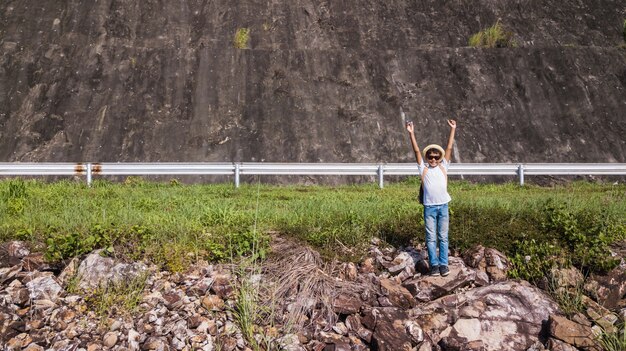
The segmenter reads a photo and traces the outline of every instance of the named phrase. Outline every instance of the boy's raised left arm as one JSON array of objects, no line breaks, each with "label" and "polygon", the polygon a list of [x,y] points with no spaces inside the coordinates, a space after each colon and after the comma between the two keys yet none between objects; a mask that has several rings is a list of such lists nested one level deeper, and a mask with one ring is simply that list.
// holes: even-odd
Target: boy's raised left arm
[{"label": "boy's raised left arm", "polygon": [[452,154],[453,146],[454,142],[455,132],[457,125],[456,121],[451,119],[450,118],[447,122],[451,129],[450,128],[450,133],[447,146],[445,152],[445,156],[446,161],[450,162]]}]

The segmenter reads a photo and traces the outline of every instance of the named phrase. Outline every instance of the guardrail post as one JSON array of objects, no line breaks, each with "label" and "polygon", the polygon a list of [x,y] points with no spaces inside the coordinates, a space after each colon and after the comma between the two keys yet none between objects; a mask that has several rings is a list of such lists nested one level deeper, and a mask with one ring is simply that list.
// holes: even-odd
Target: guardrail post
[{"label": "guardrail post", "polygon": [[377,171],[379,188],[381,188],[381,190],[384,186],[383,173],[383,165],[378,165],[378,167]]},{"label": "guardrail post", "polygon": [[239,188],[240,182],[240,165],[239,163],[235,163],[235,187],[238,188]]},{"label": "guardrail post", "polygon": [[518,166],[518,174],[519,178],[520,186],[523,186],[524,184],[524,166],[525,165],[521,164],[519,165]]},{"label": "guardrail post", "polygon": [[86,175],[87,185],[90,187],[92,184],[92,165],[91,163],[87,163],[86,166]]}]

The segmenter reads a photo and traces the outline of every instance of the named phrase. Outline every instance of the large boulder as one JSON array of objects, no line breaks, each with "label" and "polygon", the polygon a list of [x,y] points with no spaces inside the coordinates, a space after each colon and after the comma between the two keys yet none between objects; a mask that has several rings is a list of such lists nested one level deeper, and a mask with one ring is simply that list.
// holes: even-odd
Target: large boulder
[{"label": "large boulder", "polygon": [[525,350],[538,341],[543,325],[548,319],[550,315],[558,312],[558,306],[542,291],[526,282],[509,281],[473,289],[444,297],[413,309],[410,313],[412,319],[419,323],[432,340],[444,348],[456,349],[456,345],[463,345],[468,344],[476,349],[487,350]]}]

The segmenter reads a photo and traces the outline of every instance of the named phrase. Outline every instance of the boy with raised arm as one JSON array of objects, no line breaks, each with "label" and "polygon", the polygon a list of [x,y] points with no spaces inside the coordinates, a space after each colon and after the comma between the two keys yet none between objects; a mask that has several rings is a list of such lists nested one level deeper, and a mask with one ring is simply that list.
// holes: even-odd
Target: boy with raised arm
[{"label": "boy with raised arm", "polygon": [[445,152],[441,146],[435,144],[427,145],[422,152],[427,163],[425,164],[416,141],[413,122],[407,122],[406,128],[409,133],[412,147],[418,164],[419,173],[422,180],[424,213],[425,237],[429,258],[430,276],[449,275],[448,260],[448,239],[449,219],[448,202],[452,200],[447,191],[447,171],[450,163],[456,127],[456,121],[448,119],[447,123],[451,128],[447,146]]}]

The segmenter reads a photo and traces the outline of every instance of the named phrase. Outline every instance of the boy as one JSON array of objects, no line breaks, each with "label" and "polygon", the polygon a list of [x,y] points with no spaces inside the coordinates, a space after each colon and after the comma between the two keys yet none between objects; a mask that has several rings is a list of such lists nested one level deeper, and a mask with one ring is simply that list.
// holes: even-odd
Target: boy
[{"label": "boy", "polygon": [[423,151],[427,164],[424,163],[414,135],[414,127],[412,122],[407,122],[406,127],[409,133],[413,150],[416,158],[424,192],[423,200],[424,212],[425,236],[429,259],[430,276],[449,275],[448,260],[448,233],[449,223],[448,202],[452,200],[447,191],[447,172],[451,157],[456,127],[456,120],[447,120],[451,129],[446,150],[435,144],[428,145]]}]

